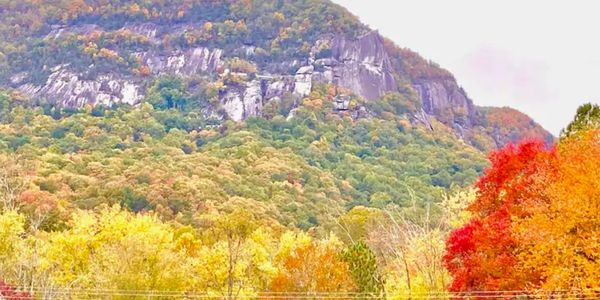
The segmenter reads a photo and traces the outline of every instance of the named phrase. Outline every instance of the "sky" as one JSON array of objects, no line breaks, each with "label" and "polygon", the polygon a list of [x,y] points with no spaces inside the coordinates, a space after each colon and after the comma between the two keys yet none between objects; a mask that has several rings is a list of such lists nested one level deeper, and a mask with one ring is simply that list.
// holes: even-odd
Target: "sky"
[{"label": "sky", "polygon": [[400,46],[412,49],[451,72],[477,106],[510,106],[527,114],[556,136],[572,119],[578,106],[587,102],[600,103],[600,2],[591,0],[557,1],[510,0],[496,1],[456,0],[333,0],[359,17],[361,21],[390,39]]}]

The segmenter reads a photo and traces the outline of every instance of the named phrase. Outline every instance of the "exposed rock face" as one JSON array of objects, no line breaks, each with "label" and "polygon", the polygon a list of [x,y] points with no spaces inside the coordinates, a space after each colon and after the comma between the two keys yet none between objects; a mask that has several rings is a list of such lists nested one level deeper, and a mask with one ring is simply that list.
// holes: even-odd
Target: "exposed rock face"
[{"label": "exposed rock face", "polygon": [[[331,56],[315,59],[315,50],[308,59],[308,64],[298,66],[299,61],[295,60],[275,66],[270,65],[267,69],[271,72],[277,72],[297,66],[297,70],[293,76],[293,89],[289,89],[289,84],[280,87],[280,91],[292,91],[294,95],[301,97],[309,94],[314,82],[331,83],[347,89],[358,95],[370,100],[376,100],[387,92],[397,91],[398,87],[393,75],[394,71],[384,47],[383,39],[375,30],[354,40],[348,40],[342,36],[327,36],[316,42],[317,46],[322,44],[331,45]],[[285,78],[288,82],[290,76],[282,75],[274,76]],[[272,93],[267,91],[267,99],[270,94]]]},{"label": "exposed rock face", "polygon": [[102,31],[101,27],[95,24],[83,24],[85,25],[72,26],[66,27],[68,26],[54,26],[50,32],[44,39],[57,39],[65,36],[69,34],[87,35],[93,32],[98,31]]},{"label": "exposed rock face", "polygon": [[[347,89],[369,100],[376,100],[387,92],[398,91],[398,85],[394,77],[395,72],[385,48],[383,38],[375,30],[351,40],[341,35],[326,35],[316,42],[308,58],[303,62],[296,59],[269,66],[264,70],[259,70],[258,78],[230,88],[220,94],[220,103],[231,119],[238,121],[248,117],[260,115],[264,104],[269,101],[282,99],[285,95],[291,95],[299,99],[309,94],[315,82],[331,83]],[[147,80],[143,78],[132,78],[116,73],[99,75],[93,80],[83,80],[80,75],[63,65],[55,68],[45,84],[41,86],[34,86],[26,81],[26,75],[18,74],[14,76],[13,83],[31,97],[43,97],[61,106],[78,107],[86,105],[121,103],[136,104],[141,101]],[[187,76],[218,74],[225,64],[222,58],[225,54],[222,49],[201,47],[182,50],[160,51],[156,50],[136,53],[141,63],[148,66],[154,76],[169,74]],[[476,113],[472,103],[454,81],[422,81],[413,83],[421,98],[425,114],[436,116],[445,123],[460,130],[471,127]],[[146,37],[152,43],[161,43],[158,25],[151,23],[126,24],[121,30],[126,30],[134,34]],[[46,38],[59,38],[69,33],[85,34],[103,30],[92,24],[78,26],[54,28]],[[182,24],[168,30],[184,32],[195,26],[194,24]],[[329,48],[329,56],[316,58],[318,49]],[[238,50],[251,56],[255,49],[251,46],[245,46]],[[291,69],[296,68],[295,74],[291,75],[272,73]],[[450,110],[454,119],[447,118],[446,113]],[[341,101],[336,107],[345,106]]]},{"label": "exposed rock face", "polygon": [[349,109],[350,99],[350,97],[346,96],[338,96],[340,97],[336,97],[334,101],[334,109],[338,111],[345,111]]},{"label": "exposed rock face", "polygon": [[426,113],[423,109],[420,109],[416,114],[414,117],[415,117],[416,121],[420,122],[421,123],[431,130],[433,130],[433,127],[431,123],[430,116],[430,115]]},{"label": "exposed rock face", "polygon": [[266,85],[264,96],[264,100],[268,100],[276,98],[283,98],[286,92],[295,91],[295,79],[290,77],[286,78],[282,78],[278,80],[274,80],[271,78],[266,78],[261,81],[263,85]]},{"label": "exposed rock face", "polygon": [[[322,35],[311,45],[310,52],[305,58],[296,57],[281,61],[264,63],[250,62],[261,67],[256,74],[234,73],[225,68],[227,58],[242,56],[251,61],[259,51],[254,45],[244,45],[236,49],[222,49],[208,47],[163,47],[162,43],[166,34],[174,36],[202,29],[202,23],[183,23],[166,26],[152,23],[129,23],[116,30],[143,37],[151,46],[133,53],[141,66],[147,66],[150,74],[137,75],[133,72],[125,74],[110,70],[97,75],[81,74],[67,64],[49,67],[51,72],[45,83],[38,86],[27,72],[20,72],[10,77],[10,85],[19,89],[33,99],[44,99],[61,107],[79,107],[102,104],[108,106],[121,103],[136,105],[142,101],[146,87],[153,76],[174,75],[189,77],[198,75],[210,78],[221,76],[234,75],[242,79],[219,92],[219,106],[205,108],[205,116],[221,119],[225,117],[238,121],[262,114],[263,106],[270,101],[280,101],[287,97],[294,97],[296,101],[310,94],[316,83],[333,84],[371,101],[377,100],[386,93],[400,91],[398,79],[402,81],[402,91],[407,88],[405,82],[409,82],[420,97],[422,108],[411,118],[433,130],[433,119],[439,120],[467,140],[484,125],[482,121],[485,115],[472,102],[451,76],[412,76],[404,70],[403,62],[415,62],[415,58],[393,52],[376,30],[353,39],[330,33]],[[46,36],[46,40],[65,38],[71,34],[82,35],[112,31],[93,24],[53,26]],[[333,107],[337,112],[350,115],[356,118],[370,116],[364,107],[351,107],[347,95],[338,95]],[[508,138],[497,130],[489,134],[498,145]],[[293,108],[288,117],[292,117],[297,109]],[[415,67],[421,63],[417,57]]]},{"label": "exposed rock face", "polygon": [[299,96],[304,96],[309,94],[312,88],[312,75],[315,68],[311,65],[302,67],[296,72],[295,79],[294,93]]},{"label": "exposed rock face", "polygon": [[157,38],[158,26],[152,23],[139,23],[135,24],[128,24],[123,27],[124,30],[127,30],[135,34],[139,35],[144,36],[149,39],[150,42],[154,43],[158,43],[159,41]]},{"label": "exposed rock face", "polygon": [[[463,127],[472,127],[476,116],[476,111],[472,101],[468,98],[463,90],[457,86],[454,81],[446,80],[448,81],[423,81],[414,83],[414,87],[419,93],[423,106],[424,111],[428,114],[438,116],[442,121],[453,122]],[[452,120],[444,120],[444,114],[446,114],[451,111],[455,118]]]},{"label": "exposed rock face", "polygon": [[99,104],[110,105],[114,103],[135,104],[139,103],[142,99],[142,95],[139,84],[120,78],[114,74],[101,75],[93,80],[82,80],[79,75],[69,71],[68,66],[64,65],[54,68],[46,83],[42,86],[35,86],[31,84],[21,85],[20,90],[30,97],[41,96],[50,96],[56,101],[60,101],[61,106],[70,107],[82,107],[88,104],[94,105]]},{"label": "exposed rock face", "polygon": [[[20,84],[19,89],[32,98],[43,97],[63,107],[81,107],[87,104],[95,105],[100,104],[108,105],[116,103],[138,104],[143,97],[144,83],[141,78],[133,79],[118,73],[111,73],[99,75],[94,80],[85,80],[78,74],[69,69],[68,65],[62,65],[54,68],[46,83],[42,86],[33,86],[29,84]],[[201,74],[214,73],[222,64],[221,57],[222,53],[221,49],[194,48],[184,52],[167,55],[162,55],[154,53],[139,53],[138,57],[148,66],[153,74],[157,75],[172,74],[186,76]],[[14,77],[13,82],[23,81],[23,79]]]},{"label": "exposed rock face", "polygon": [[269,84],[264,80],[253,80],[246,83],[245,86],[229,88],[220,98],[221,105],[229,117],[235,121],[240,121],[252,116],[261,116],[263,105],[268,101],[277,101],[285,92],[289,92],[292,86],[283,81],[276,81]]},{"label": "exposed rock face", "polygon": [[392,91],[397,91],[398,87],[393,75],[393,69],[386,51],[384,47],[383,39],[375,30],[355,40],[349,41],[342,37],[334,37],[332,50],[333,58],[340,63],[333,66],[333,83],[351,90],[369,100],[374,100],[382,96],[385,92]]},{"label": "exposed rock face", "polygon": [[[258,76],[258,80],[247,82],[246,86],[238,86],[221,94],[221,102],[232,119],[241,120],[249,116],[259,115],[265,102],[274,99],[281,99],[287,92],[300,99],[311,92],[314,82],[332,83],[350,90],[354,93],[373,101],[387,92],[397,90],[397,84],[393,76],[394,71],[384,47],[383,39],[375,30],[354,40],[349,40],[342,36],[325,36],[315,44],[315,48],[330,47],[331,56],[315,59],[315,51],[303,64],[296,59],[267,67],[267,74]],[[147,79],[135,78],[116,73],[98,75],[95,80],[83,80],[81,75],[69,70],[68,66],[61,66],[51,74],[47,82],[42,86],[33,86],[22,78],[15,78],[14,83],[33,98],[43,97],[61,106],[80,107],[86,104],[138,103],[142,99]],[[217,74],[223,67],[223,50],[202,47],[183,50],[173,50],[169,52],[151,51],[135,53],[141,63],[148,66],[154,76],[169,74],[184,76],[193,76],[201,74]],[[152,43],[160,43],[159,29],[156,24],[148,23],[126,24],[122,29],[145,37]],[[46,38],[60,38],[69,33],[86,34],[104,30],[93,24],[87,24],[78,26],[54,28]],[[183,24],[169,30],[173,31],[184,31],[195,25]],[[288,70],[296,67],[295,75],[271,73],[275,71]],[[239,50],[251,55],[254,50],[250,45]]]},{"label": "exposed rock face", "polygon": [[326,44],[331,44],[331,56],[317,59],[310,57],[312,64],[300,67],[296,73],[296,94],[305,95],[310,91],[311,82],[331,83],[349,90],[369,100],[376,100],[387,92],[398,91],[398,86],[393,75],[394,71],[387,53],[384,47],[383,39],[377,31],[372,31],[354,40],[349,40],[342,36],[326,37],[322,40],[317,41],[317,45]]},{"label": "exposed rock face", "polygon": [[169,55],[159,55],[161,54],[147,52],[138,54],[138,56],[145,64],[149,66],[152,73],[157,75],[172,74],[186,76],[190,76],[205,73],[215,73],[222,65],[221,56],[223,52],[221,49],[211,49],[200,47],[181,52],[169,53]]},{"label": "exposed rock face", "polygon": [[[143,98],[143,92],[148,81],[143,78],[135,78],[116,72],[97,75],[94,79],[83,79],[81,74],[74,71],[66,64],[53,67],[52,72],[43,86],[36,86],[27,82],[27,74],[20,74],[11,78],[12,83],[31,98],[44,98],[51,102],[64,107],[82,107],[87,104],[96,105],[100,104],[107,105],[122,103],[134,105],[139,103]],[[142,64],[148,66],[153,75],[163,75],[168,74],[186,76],[215,73],[223,66],[222,56],[223,50],[217,48],[213,49],[201,47],[184,50],[178,50],[170,52],[144,52],[136,53]],[[49,39],[58,39],[70,34],[86,35],[95,32],[103,32],[102,28],[94,24],[86,24],[75,26],[57,26],[44,38]],[[139,23],[135,24],[128,24],[118,30],[125,30],[137,35],[144,36],[152,43],[156,44],[160,42],[158,36],[158,25],[151,23]]]},{"label": "exposed rock face", "polygon": [[242,98],[240,92],[236,91],[228,90],[221,98],[221,103],[223,108],[229,117],[230,118],[235,121],[241,121],[244,117],[244,112],[245,106]]}]

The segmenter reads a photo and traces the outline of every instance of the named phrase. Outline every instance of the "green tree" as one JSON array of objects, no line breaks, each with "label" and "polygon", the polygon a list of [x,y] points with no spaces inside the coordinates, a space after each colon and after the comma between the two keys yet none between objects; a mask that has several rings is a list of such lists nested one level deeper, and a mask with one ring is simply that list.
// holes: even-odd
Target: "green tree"
[{"label": "green tree", "polygon": [[342,257],[348,263],[351,275],[362,298],[369,299],[382,297],[384,290],[383,278],[379,273],[377,265],[377,260],[375,255],[362,240],[351,246],[343,252]]},{"label": "green tree", "polygon": [[8,210],[0,214],[0,270],[5,279],[14,264],[23,245],[23,240],[21,236],[25,233],[24,227],[25,223],[25,217],[13,210]]},{"label": "green tree", "polygon": [[161,109],[161,110],[174,108],[182,111],[187,109],[190,103],[190,95],[186,92],[186,87],[182,79],[174,76],[165,76],[157,79],[150,87],[147,92],[146,99],[145,101],[151,104],[156,109]]},{"label": "green tree", "polygon": [[10,99],[9,95],[5,92],[0,90],[0,121],[4,122],[5,121],[6,121],[9,114],[10,100]]},{"label": "green tree", "polygon": [[560,136],[561,140],[568,137],[576,134],[579,132],[591,129],[600,127],[600,107],[596,104],[587,103],[582,105],[578,108],[574,119],[566,128],[561,131]]}]

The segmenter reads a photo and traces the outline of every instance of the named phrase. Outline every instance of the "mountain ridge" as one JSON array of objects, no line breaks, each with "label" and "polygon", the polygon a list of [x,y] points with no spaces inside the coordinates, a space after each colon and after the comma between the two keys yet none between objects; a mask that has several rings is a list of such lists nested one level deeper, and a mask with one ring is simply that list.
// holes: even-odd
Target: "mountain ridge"
[{"label": "mountain ridge", "polygon": [[[87,105],[139,104],[143,101],[146,90],[156,76],[174,75],[189,78],[198,76],[209,82],[218,82],[216,101],[202,112],[207,116],[238,121],[262,114],[262,108],[269,102],[291,96],[295,104],[309,94],[314,84],[325,83],[340,87],[333,97],[353,94],[373,102],[388,93],[400,93],[420,101],[421,110],[412,117],[413,121],[428,124],[431,118],[436,118],[449,127],[461,138],[483,150],[488,150],[525,138],[539,138],[549,142],[554,138],[534,122],[535,130],[526,130],[530,135],[522,135],[517,127],[508,134],[502,129],[491,135],[486,127],[487,113],[494,110],[476,107],[450,73],[407,49],[400,48],[363,24],[343,8],[327,1],[309,1],[279,4],[284,13],[274,12],[269,20],[280,27],[267,31],[265,22],[252,25],[250,18],[256,9],[269,5],[236,1],[220,4],[198,1],[183,11],[176,3],[169,5],[155,0],[152,5],[165,7],[164,17],[155,7],[143,8],[136,3],[124,1],[123,7],[131,16],[116,15],[121,21],[107,21],[111,13],[102,14],[96,1],[87,1],[80,15],[71,16],[72,20],[55,23],[48,19],[38,32],[37,50],[24,51],[21,55],[25,57],[57,48],[58,55],[43,54],[36,59],[44,61],[28,70],[21,58],[9,64],[9,68],[22,70],[11,74],[7,87],[16,88],[32,99],[59,107],[81,108]],[[322,28],[296,15],[295,7],[326,7],[323,13],[311,11],[306,14],[326,19],[338,18]],[[294,30],[301,31],[296,38],[308,36],[306,40],[288,41]],[[215,12],[193,17],[202,7]],[[178,8],[177,15],[166,17],[173,8]],[[250,12],[245,12],[236,6],[249,7]],[[354,29],[338,30],[334,27]],[[251,39],[255,35],[262,39]]]}]

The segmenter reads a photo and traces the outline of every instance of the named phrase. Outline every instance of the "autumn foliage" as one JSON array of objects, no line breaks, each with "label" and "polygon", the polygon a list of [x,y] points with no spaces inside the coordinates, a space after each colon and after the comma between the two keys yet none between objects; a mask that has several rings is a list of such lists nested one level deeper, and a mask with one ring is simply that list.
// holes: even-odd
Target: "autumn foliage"
[{"label": "autumn foliage", "polygon": [[[349,292],[353,290],[354,284],[350,275],[348,264],[342,260],[338,250],[339,246],[339,241],[330,239],[322,242],[318,242],[311,239],[300,233],[296,239],[297,241],[289,246],[283,245],[278,255],[279,267],[279,271],[271,283],[271,292],[275,295],[282,293],[292,293],[295,295],[302,295],[306,293],[314,293],[318,294],[331,293]],[[284,299],[290,299],[287,295]],[[287,240],[284,236],[283,240]]]},{"label": "autumn foliage", "polygon": [[600,183],[598,179],[600,174],[600,132],[596,130],[583,133],[567,139],[558,146],[556,159],[554,163],[556,174],[544,189],[546,198],[542,201],[533,201],[529,204],[532,212],[530,217],[517,219],[515,229],[520,241],[519,254],[520,268],[525,272],[535,274],[538,281],[531,282],[537,287],[547,290],[570,289],[597,289],[600,285]]},{"label": "autumn foliage", "polygon": [[32,295],[26,292],[16,290],[18,289],[6,283],[0,279],[0,299],[13,300],[18,300],[33,299]]},{"label": "autumn foliage", "polygon": [[600,184],[597,179],[600,171],[600,153],[599,132],[591,131],[566,140],[552,148],[545,147],[542,142],[528,141],[517,146],[509,145],[490,156],[491,166],[480,179],[476,185],[479,190],[475,202],[468,208],[473,216],[465,225],[451,232],[447,241],[444,263],[453,276],[453,281],[450,286],[450,291],[508,291],[532,289],[544,290],[573,289],[583,290],[600,287],[600,242],[598,238],[600,233]]}]

